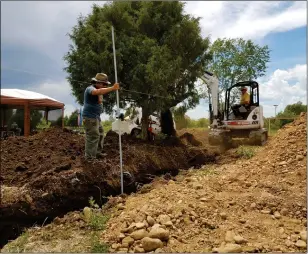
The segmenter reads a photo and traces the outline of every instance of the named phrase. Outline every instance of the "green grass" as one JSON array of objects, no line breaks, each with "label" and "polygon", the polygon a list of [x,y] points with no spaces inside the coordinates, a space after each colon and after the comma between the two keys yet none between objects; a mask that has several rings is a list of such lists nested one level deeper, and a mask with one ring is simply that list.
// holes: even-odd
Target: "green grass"
[{"label": "green grass", "polygon": [[92,234],[91,243],[91,253],[108,253],[109,251],[109,246],[107,244],[103,243],[102,244],[99,240],[99,236],[98,234],[94,234],[93,236]]},{"label": "green grass", "polygon": [[29,235],[30,234],[26,231],[27,232],[22,233],[22,235],[20,236],[14,241],[10,243],[9,244],[8,251],[11,252],[18,253],[25,252],[25,246],[28,241]]},{"label": "green grass", "polygon": [[104,230],[107,222],[109,219],[110,218],[109,215],[104,214],[97,212],[93,212],[91,215],[91,217],[89,223],[88,223],[91,229],[98,231],[99,230]]},{"label": "green grass", "polygon": [[250,159],[251,158],[255,155],[256,151],[257,148],[252,146],[241,146],[237,148],[236,153],[241,157],[246,159]]},{"label": "green grass", "polygon": [[[109,247],[107,244],[103,243],[100,242],[100,231],[101,231],[105,230],[106,226],[106,224],[108,221],[110,217],[108,214],[105,214],[100,211],[96,211],[92,209],[92,211],[90,219],[88,223],[88,225],[92,231],[91,234],[91,252],[94,253],[108,253],[109,251]],[[91,207],[97,207],[97,205],[94,200],[93,197],[90,197],[89,202]]]}]

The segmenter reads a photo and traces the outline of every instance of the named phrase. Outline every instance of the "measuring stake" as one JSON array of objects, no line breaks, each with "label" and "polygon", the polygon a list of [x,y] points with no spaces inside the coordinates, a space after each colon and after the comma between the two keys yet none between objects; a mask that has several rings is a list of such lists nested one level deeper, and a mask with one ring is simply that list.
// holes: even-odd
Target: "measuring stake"
[{"label": "measuring stake", "polygon": [[[121,137],[121,128],[119,125],[119,143],[120,157],[120,161],[121,179],[121,193],[123,194],[124,189],[123,186],[123,176],[122,159],[122,154]],[[115,82],[118,83],[117,74],[116,56],[115,44],[114,35],[114,28],[112,25],[112,36],[113,48],[114,60],[115,78]],[[119,100],[119,92],[117,89],[116,93],[117,101],[117,113],[118,117],[120,115]]]}]

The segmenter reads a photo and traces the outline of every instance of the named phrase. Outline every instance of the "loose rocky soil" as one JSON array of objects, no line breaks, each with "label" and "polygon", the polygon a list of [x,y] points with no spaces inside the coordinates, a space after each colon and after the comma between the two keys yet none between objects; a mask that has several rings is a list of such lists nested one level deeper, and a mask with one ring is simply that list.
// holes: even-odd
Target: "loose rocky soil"
[{"label": "loose rocky soil", "polygon": [[[106,201],[101,197],[120,194],[120,174],[118,140],[118,135],[112,132],[108,133],[105,139],[104,146],[106,157],[92,163],[86,162],[83,157],[84,151],[84,137],[73,133],[66,129],[51,129],[26,139],[22,137],[13,137],[1,143],[1,187],[0,230],[0,243],[11,237],[12,232],[25,225],[32,225],[36,222],[43,222],[47,216],[50,219],[63,215],[70,211],[77,210],[87,205],[89,197],[93,196],[101,205]],[[123,160],[123,170],[131,173],[132,178],[124,178],[125,191],[129,193],[152,181],[156,175],[165,174],[176,175],[180,169],[197,168],[204,164],[216,162],[216,155],[205,149],[191,145],[187,146],[178,138],[171,138],[166,140],[149,143],[126,135],[122,138]]]},{"label": "loose rocky soil", "polygon": [[[275,137],[265,146],[261,148],[253,158],[249,160],[239,159],[235,162],[222,165],[213,164],[204,166],[198,170],[181,171],[177,176],[159,177],[151,184],[143,186],[139,192],[126,196],[111,198],[103,210],[85,208],[83,212],[75,212],[55,221],[47,226],[29,230],[28,234],[5,246],[3,251],[13,251],[19,246],[24,250],[33,252],[42,251],[62,252],[77,251],[93,251],[93,238],[89,238],[90,233],[95,232],[89,225],[93,224],[90,218],[97,213],[103,216],[111,215],[104,229],[95,231],[99,237],[99,246],[108,246],[107,251],[114,252],[238,252],[301,252],[306,253],[307,230],[306,175],[306,139],[306,114],[302,114],[299,119],[280,130]],[[65,244],[68,236],[63,237],[64,232],[69,232],[71,238],[70,245]],[[189,142],[190,136],[186,135],[185,139]],[[48,240],[44,240],[48,234]]]}]

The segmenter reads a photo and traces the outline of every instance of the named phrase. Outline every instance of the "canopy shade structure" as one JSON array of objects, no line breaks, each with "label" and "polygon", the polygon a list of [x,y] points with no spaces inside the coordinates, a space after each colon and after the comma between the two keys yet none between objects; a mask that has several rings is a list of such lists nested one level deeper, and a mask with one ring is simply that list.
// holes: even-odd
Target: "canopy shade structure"
[{"label": "canopy shade structure", "polygon": [[[30,109],[38,109],[45,110],[46,114],[45,115],[46,119],[48,116],[48,111],[58,109],[62,109],[62,119],[63,117],[65,104],[52,98],[42,94],[31,91],[18,89],[1,89],[1,107],[5,106],[10,107],[16,107],[20,108],[20,107],[24,108],[24,135],[29,137],[30,131]],[[63,127],[63,122],[62,125]]]}]

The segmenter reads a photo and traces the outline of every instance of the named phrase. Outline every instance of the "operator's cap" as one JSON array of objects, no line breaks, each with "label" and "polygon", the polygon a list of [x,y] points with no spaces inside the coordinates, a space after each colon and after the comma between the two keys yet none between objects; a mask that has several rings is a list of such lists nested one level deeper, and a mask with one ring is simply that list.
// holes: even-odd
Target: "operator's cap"
[{"label": "operator's cap", "polygon": [[104,73],[97,73],[95,77],[91,79],[93,80],[92,81],[100,82],[103,83],[107,84],[111,84],[108,80],[108,76]]},{"label": "operator's cap", "polygon": [[240,89],[241,91],[246,90],[247,92],[247,88],[245,87],[241,87]]}]

